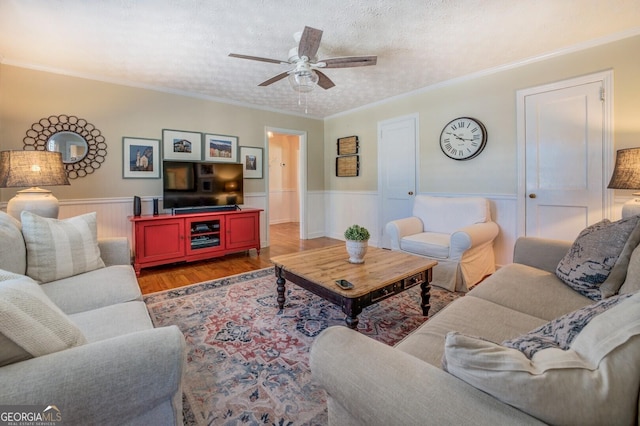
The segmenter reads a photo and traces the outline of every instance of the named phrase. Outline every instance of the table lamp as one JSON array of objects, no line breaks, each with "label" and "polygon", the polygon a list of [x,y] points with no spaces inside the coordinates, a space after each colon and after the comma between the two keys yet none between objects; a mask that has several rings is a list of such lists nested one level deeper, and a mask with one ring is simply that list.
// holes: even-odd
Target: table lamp
[{"label": "table lamp", "polygon": [[[628,189],[635,190],[640,189],[640,148],[630,148],[617,151],[615,167],[610,181],[608,185],[609,189]],[[640,192],[633,193],[636,198],[626,202],[623,206],[622,211],[622,218],[624,218],[640,214],[640,199],[636,196],[640,196]]]},{"label": "table lamp", "polygon": [[27,189],[18,191],[15,197],[10,200],[7,205],[7,213],[20,221],[20,215],[23,210],[29,211],[42,217],[57,218],[59,209],[58,201],[49,190],[38,188],[38,186],[70,185],[62,159],[61,153],[45,151],[1,151],[0,156],[0,188],[21,187],[30,187]]}]

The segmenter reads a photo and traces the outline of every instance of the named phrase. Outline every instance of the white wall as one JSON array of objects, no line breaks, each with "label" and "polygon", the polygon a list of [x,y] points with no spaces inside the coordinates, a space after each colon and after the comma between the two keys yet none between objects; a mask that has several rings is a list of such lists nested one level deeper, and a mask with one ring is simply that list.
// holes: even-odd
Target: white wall
[{"label": "white wall", "polygon": [[[419,178],[417,194],[474,195],[483,196],[491,200],[494,218],[502,230],[496,244],[496,260],[498,264],[508,263],[512,257],[513,244],[517,235],[516,224],[518,220],[516,206],[518,182],[521,172],[518,168],[516,94],[518,90],[612,69],[614,76],[614,104],[614,149],[620,149],[638,146],[640,139],[640,55],[629,55],[631,51],[640,51],[640,36],[636,35],[620,40],[554,55],[440,84],[356,110],[325,119],[325,187],[328,199],[327,210],[327,236],[339,236],[346,224],[368,222],[373,229],[379,229],[385,224],[377,224],[373,212],[376,208],[378,166],[377,151],[377,124],[381,121],[416,113],[419,117]],[[481,120],[488,129],[488,141],[485,149],[479,156],[469,161],[455,161],[448,158],[441,152],[438,141],[442,127],[452,119],[461,116],[470,116]],[[360,177],[336,178],[335,173],[335,142],[337,138],[358,135],[360,142]],[[631,196],[630,191],[615,191],[616,205]],[[370,211],[351,208],[348,204],[351,198]]]}]

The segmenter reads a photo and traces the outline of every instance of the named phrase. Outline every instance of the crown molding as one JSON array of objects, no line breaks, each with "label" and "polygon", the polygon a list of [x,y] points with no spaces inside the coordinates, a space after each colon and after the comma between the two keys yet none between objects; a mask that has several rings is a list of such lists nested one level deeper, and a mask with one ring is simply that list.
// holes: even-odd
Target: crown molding
[{"label": "crown molding", "polygon": [[640,35],[640,27],[634,28],[577,44],[543,54],[480,71],[463,76],[443,81],[409,92],[388,98],[356,108],[325,117],[324,120],[335,118],[389,103],[453,85],[517,68],[550,59],[585,50]]}]

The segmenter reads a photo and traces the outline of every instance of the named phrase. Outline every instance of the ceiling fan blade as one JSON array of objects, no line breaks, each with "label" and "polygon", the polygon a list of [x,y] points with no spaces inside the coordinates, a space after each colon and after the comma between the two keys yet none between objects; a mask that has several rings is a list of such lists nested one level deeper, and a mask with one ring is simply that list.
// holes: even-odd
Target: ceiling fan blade
[{"label": "ceiling fan blade", "polygon": [[305,26],[304,30],[301,36],[298,49],[298,56],[300,57],[305,56],[310,59],[315,58],[319,47],[323,32],[324,31],[320,30]]},{"label": "ceiling fan blade", "polygon": [[267,86],[287,77],[289,73],[289,71],[288,71],[277,75],[259,84],[259,86]]},{"label": "ceiling fan blade", "polygon": [[275,59],[265,58],[253,56],[230,53],[229,56],[231,57],[245,59],[258,61],[271,63],[280,64],[289,64],[289,62]]},{"label": "ceiling fan blade", "polygon": [[319,77],[319,79],[317,85],[321,87],[326,90],[331,88],[335,86],[335,83],[327,76],[323,73],[317,70],[313,71],[316,72]]},{"label": "ceiling fan blade", "polygon": [[356,57],[345,57],[325,59],[317,62],[326,64],[325,68],[341,68],[354,67],[376,65],[377,61],[377,56],[358,56]]}]

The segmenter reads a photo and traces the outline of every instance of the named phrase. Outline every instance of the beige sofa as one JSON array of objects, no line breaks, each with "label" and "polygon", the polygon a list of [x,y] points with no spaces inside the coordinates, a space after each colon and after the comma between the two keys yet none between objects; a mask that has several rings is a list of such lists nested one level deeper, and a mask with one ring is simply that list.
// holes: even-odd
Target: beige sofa
[{"label": "beige sofa", "polygon": [[[620,292],[631,296],[592,320],[575,338],[569,350],[547,349],[528,359],[518,350],[498,345],[505,340],[513,339],[568,313],[595,303],[558,279],[555,272],[559,262],[568,252],[572,243],[532,238],[520,238],[516,243],[513,263],[502,268],[466,294],[449,305],[395,346],[389,347],[345,327],[330,327],[315,340],[311,353],[312,375],[327,392],[329,423],[333,425],[436,425],[453,424],[498,425],[556,423],[584,425],[593,424],[639,424],[640,362],[640,249],[634,250]],[[619,337],[618,346],[609,346],[604,353],[602,347]],[[443,361],[447,364],[448,371],[443,370]]]},{"label": "beige sofa", "polygon": [[[183,335],[176,327],[154,328],[145,305],[130,260],[130,249],[126,238],[98,239],[89,236],[85,242],[65,232],[66,221],[48,222],[64,226],[47,228],[48,236],[40,232],[49,225],[39,219],[29,218],[30,235],[22,235],[26,226],[24,216],[22,225],[4,212],[0,212],[0,318],[4,319],[0,327],[0,401],[3,406],[22,406],[24,410],[43,410],[52,405],[64,424],[137,425],[182,425],[182,396],[181,385],[185,348]],[[72,226],[83,234],[95,233],[95,215],[85,215],[88,221],[72,221]],[[44,251],[44,255],[59,257],[55,268],[45,267],[46,262],[29,254],[30,249]],[[73,275],[45,282],[37,281],[26,275],[30,273],[40,278],[49,276],[53,269]],[[67,255],[64,244],[75,259],[71,262],[59,258]],[[88,259],[95,248],[98,255],[94,262]],[[89,269],[93,270],[75,274],[78,269]],[[32,262],[29,269],[27,259]]]}]

